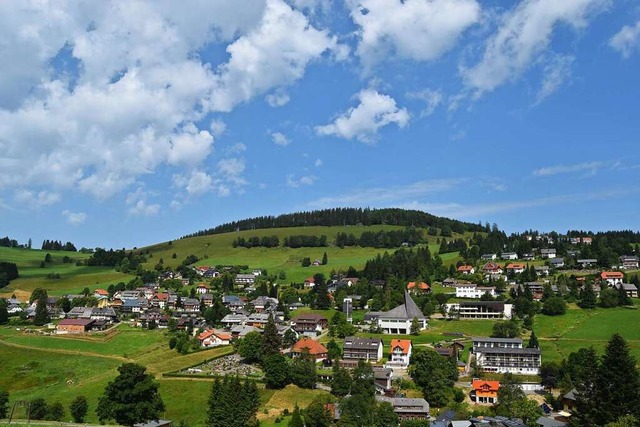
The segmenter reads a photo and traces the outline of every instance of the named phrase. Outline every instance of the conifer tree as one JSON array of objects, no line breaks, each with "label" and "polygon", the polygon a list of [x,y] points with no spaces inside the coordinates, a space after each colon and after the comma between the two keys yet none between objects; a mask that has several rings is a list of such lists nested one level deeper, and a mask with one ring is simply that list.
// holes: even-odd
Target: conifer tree
[{"label": "conifer tree", "polygon": [[296,403],[293,410],[292,417],[288,424],[288,427],[304,427],[304,423],[301,416],[300,409]]},{"label": "conifer tree", "polygon": [[279,354],[282,343],[281,337],[279,336],[278,332],[273,315],[270,315],[268,320],[264,328],[264,331],[262,335],[262,357],[263,359],[271,355]]},{"label": "conifer tree", "polygon": [[532,329],[531,334],[528,343],[527,348],[539,348],[539,343],[534,331]]},{"label": "conifer tree", "polygon": [[586,309],[591,309],[596,307],[597,302],[597,298],[595,293],[590,283],[585,283],[584,287],[580,293],[580,298],[579,307]]},{"label": "conifer tree", "polygon": [[46,294],[41,294],[37,301],[34,320],[34,324],[38,326],[42,326],[48,323],[50,320],[46,304],[47,298]]}]

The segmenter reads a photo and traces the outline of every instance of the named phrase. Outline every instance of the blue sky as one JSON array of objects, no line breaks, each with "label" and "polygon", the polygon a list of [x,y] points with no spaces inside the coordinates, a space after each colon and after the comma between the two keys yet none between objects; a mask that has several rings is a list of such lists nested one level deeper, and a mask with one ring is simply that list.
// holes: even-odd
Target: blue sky
[{"label": "blue sky", "polygon": [[638,136],[640,132],[640,5],[633,1],[583,0],[529,0],[513,2],[462,0],[221,0],[217,1],[97,2],[0,2],[0,10],[0,150],[0,233],[24,242],[31,237],[37,247],[43,239],[71,240],[79,247],[134,247],[163,241],[229,221],[253,216],[332,207],[405,207],[469,221],[495,222],[506,231],[588,229],[640,229]]}]

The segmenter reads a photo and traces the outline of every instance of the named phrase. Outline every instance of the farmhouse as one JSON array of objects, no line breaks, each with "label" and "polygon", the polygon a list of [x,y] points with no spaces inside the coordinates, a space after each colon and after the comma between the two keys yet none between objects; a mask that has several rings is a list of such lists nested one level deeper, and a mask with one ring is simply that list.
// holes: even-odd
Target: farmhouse
[{"label": "farmhouse", "polygon": [[84,333],[90,330],[92,325],[96,321],[89,319],[64,319],[59,322],[56,328],[56,334],[75,334]]},{"label": "farmhouse", "polygon": [[483,267],[483,272],[486,274],[500,274],[504,273],[502,268],[499,264],[491,262],[487,262]]},{"label": "farmhouse", "polygon": [[518,257],[517,253],[513,252],[503,252],[501,255],[501,259],[504,260],[517,260],[518,258]]},{"label": "farmhouse", "polygon": [[542,258],[546,259],[551,258],[555,258],[556,256],[556,249],[552,248],[547,248],[549,249],[541,249],[540,252]]},{"label": "farmhouse", "polygon": [[479,367],[489,372],[522,374],[525,375],[538,375],[541,362],[541,353],[540,349],[534,348],[523,348],[523,341],[519,338],[505,338],[473,337],[473,352],[476,358],[476,362]]},{"label": "farmhouse", "polygon": [[389,311],[380,313],[377,320],[378,326],[384,333],[395,334],[409,334],[411,329],[411,324],[414,318],[418,319],[420,331],[426,329],[427,325],[427,319],[420,310],[407,291],[404,292],[404,304],[401,305]]},{"label": "farmhouse", "polygon": [[414,293],[418,293],[425,294],[430,292],[430,287],[427,283],[423,282],[409,282],[407,285],[407,290]]},{"label": "farmhouse", "polygon": [[638,269],[639,267],[639,260],[638,256],[633,256],[625,255],[620,257],[621,268],[624,269]]},{"label": "farmhouse", "polygon": [[637,287],[633,284],[627,283],[619,283],[613,286],[618,290],[622,287],[622,288],[628,297],[633,298],[637,298],[638,296],[638,291]]},{"label": "farmhouse", "polygon": [[300,357],[306,353],[313,357],[317,361],[315,362],[320,362],[328,357],[328,350],[322,344],[317,341],[307,337],[304,337],[293,345],[291,349],[291,355],[293,358]]},{"label": "farmhouse", "polygon": [[491,253],[493,254],[485,254],[481,255],[481,259],[484,260],[492,261],[496,259],[497,257],[495,253]]},{"label": "farmhouse", "polygon": [[213,329],[207,330],[201,333],[197,336],[197,339],[200,343],[201,347],[206,348],[215,347],[225,345],[229,345],[232,337],[229,333],[217,331]]},{"label": "farmhouse", "polygon": [[464,275],[473,274],[475,273],[475,269],[473,266],[469,265],[462,265],[457,268],[457,272]]},{"label": "farmhouse", "polygon": [[550,258],[549,257],[548,262],[552,267],[557,268],[561,268],[565,266],[564,258],[560,257],[553,257],[555,258]]},{"label": "farmhouse", "polygon": [[550,270],[549,266],[545,266],[535,266],[534,269],[537,275],[541,275],[548,276],[550,272]]},{"label": "farmhouse", "polygon": [[509,273],[515,274],[519,274],[524,272],[526,268],[525,264],[521,263],[509,263],[506,267],[506,272]]},{"label": "farmhouse", "polygon": [[323,315],[309,313],[299,315],[291,319],[291,326],[294,331],[300,334],[314,336],[320,334],[328,325],[328,321]]},{"label": "farmhouse", "polygon": [[257,277],[253,274],[237,274],[234,281],[235,284],[251,285],[255,283],[255,278]]},{"label": "farmhouse", "polygon": [[383,357],[383,345],[382,340],[373,338],[364,338],[352,336],[345,337],[343,348],[343,360],[360,360],[376,362]]},{"label": "farmhouse", "polygon": [[597,259],[588,259],[584,258],[586,259],[578,259],[577,262],[580,266],[581,268],[585,268],[597,265]]},{"label": "farmhouse", "polygon": [[618,283],[622,283],[624,279],[624,274],[620,272],[602,272],[600,275],[601,281],[607,282],[608,286],[614,286],[618,284]]}]

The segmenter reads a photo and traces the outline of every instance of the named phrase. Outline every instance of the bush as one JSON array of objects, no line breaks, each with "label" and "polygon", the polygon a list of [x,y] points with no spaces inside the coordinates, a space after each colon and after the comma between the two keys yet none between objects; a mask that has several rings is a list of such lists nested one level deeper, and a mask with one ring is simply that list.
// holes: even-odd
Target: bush
[{"label": "bush", "polygon": [[561,315],[565,314],[567,309],[567,305],[565,301],[562,297],[557,296],[549,298],[545,301],[542,309],[542,313],[550,316]]}]

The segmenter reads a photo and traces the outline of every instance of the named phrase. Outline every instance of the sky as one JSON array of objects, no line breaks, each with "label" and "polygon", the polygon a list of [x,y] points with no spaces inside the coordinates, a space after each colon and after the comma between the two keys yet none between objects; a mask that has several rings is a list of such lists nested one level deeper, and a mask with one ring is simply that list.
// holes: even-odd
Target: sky
[{"label": "sky", "polygon": [[139,247],[167,240],[233,220],[332,207],[409,208],[467,221],[496,223],[507,232],[629,229],[640,230],[640,107],[640,3],[632,0],[533,0],[511,1],[444,0],[285,0],[103,1],[28,0],[0,2],[0,235],[39,246],[43,239],[71,241],[78,247]]}]

